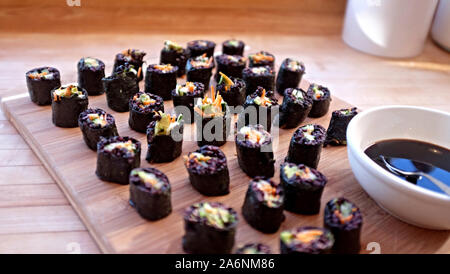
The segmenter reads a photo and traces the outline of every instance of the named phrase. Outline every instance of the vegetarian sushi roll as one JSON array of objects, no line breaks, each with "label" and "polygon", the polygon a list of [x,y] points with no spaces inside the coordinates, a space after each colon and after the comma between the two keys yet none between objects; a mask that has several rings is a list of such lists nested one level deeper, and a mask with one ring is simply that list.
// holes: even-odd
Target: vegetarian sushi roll
[{"label": "vegetarian sushi roll", "polygon": [[334,238],[332,234],[329,230],[323,228],[315,227],[299,227],[281,232],[280,237],[280,248],[281,254],[327,254],[331,253],[332,247],[334,243]]},{"label": "vegetarian sushi roll", "polygon": [[100,95],[104,93],[104,90],[102,80],[105,76],[105,64],[100,60],[95,58],[87,57],[79,59],[81,60],[78,63],[78,85],[83,88],[87,91],[89,96]]},{"label": "vegetarian sushi roll", "polygon": [[274,109],[278,107],[278,102],[275,96],[273,91],[266,91],[263,87],[259,87],[256,91],[250,95],[247,96],[244,105],[244,111],[239,115],[239,119],[244,119],[243,121],[239,120],[238,124],[238,128],[240,128],[242,124],[247,125],[252,125],[259,124],[263,126],[265,130],[270,132],[274,113]]},{"label": "vegetarian sushi roll", "polygon": [[202,194],[206,196],[221,196],[229,193],[229,183],[230,181],[226,158],[223,152],[216,146],[202,146],[202,147],[193,152],[188,153],[188,155],[184,157],[186,167],[189,174],[189,179],[193,187]]},{"label": "vegetarian sushi roll", "polygon": [[187,81],[192,82],[199,82],[203,84],[206,90],[208,89],[212,72],[214,66],[213,61],[213,57],[209,57],[204,54],[199,56],[189,59],[187,63],[186,68]]},{"label": "vegetarian sushi roll", "polygon": [[97,163],[96,174],[101,180],[106,181],[113,182],[124,185],[129,184],[129,177],[130,173],[134,168],[138,168],[140,165],[141,143],[137,140],[131,137],[113,136],[115,137],[101,138],[101,141],[97,145]]},{"label": "vegetarian sushi roll", "polygon": [[82,132],[84,141],[89,148],[95,151],[97,150],[97,143],[100,141],[101,137],[109,137],[118,136],[118,132],[116,126],[114,117],[110,114],[108,114],[102,109],[97,108],[95,109],[88,109],[80,114],[78,120],[78,124]]},{"label": "vegetarian sushi roll", "polygon": [[143,67],[143,63],[144,63],[143,59],[146,54],[146,53],[140,50],[134,49],[128,49],[116,55],[113,70],[113,75],[119,66],[123,65],[128,64],[132,65],[135,69],[137,73],[137,81],[141,81],[143,78],[143,72],[142,74]]},{"label": "vegetarian sushi roll", "polygon": [[248,95],[256,91],[259,86],[267,90],[274,90],[275,73],[273,69],[267,66],[263,66],[260,67],[245,68],[242,73],[243,75],[243,79],[246,84],[246,91]]},{"label": "vegetarian sushi roll", "polygon": [[216,45],[214,42],[206,40],[195,40],[187,43],[187,48],[191,57],[195,57],[200,56],[206,54],[207,57],[212,57],[214,54],[214,50]]},{"label": "vegetarian sushi roll", "polygon": [[148,150],[146,158],[148,162],[160,163],[165,162],[170,162],[181,155],[183,139],[183,131],[182,114],[177,117],[159,111],[155,118],[156,120],[150,123],[147,129],[147,134]]},{"label": "vegetarian sushi roll", "polygon": [[160,58],[160,63],[163,64],[170,64],[173,66],[177,66],[178,68],[177,75],[180,77],[184,75],[185,71],[186,63],[189,57],[189,55],[186,49],[176,43],[172,41],[166,40],[164,43],[164,47],[161,51]]},{"label": "vegetarian sushi roll", "polygon": [[148,66],[147,69],[145,81],[145,92],[155,94],[162,97],[164,101],[165,100],[171,100],[171,91],[176,88],[177,82],[177,75],[178,67],[169,64],[165,65],[158,65],[154,64]]},{"label": "vegetarian sushi roll", "polygon": [[311,111],[310,111],[308,116],[311,117],[315,118],[324,116],[328,111],[330,106],[330,104],[332,99],[331,98],[329,89],[323,86],[316,84],[311,84],[308,89],[307,95],[311,98],[312,98],[313,105]]},{"label": "vegetarian sushi roll", "polygon": [[26,78],[27,86],[31,101],[39,105],[50,105],[52,102],[52,96],[51,94],[52,90],[61,86],[60,76],[60,72],[56,68],[50,67],[41,67],[30,70],[26,74]]},{"label": "vegetarian sushi roll", "polygon": [[137,72],[132,65],[123,65],[118,67],[117,67],[116,71],[110,76],[102,79],[107,101],[108,107],[115,111],[120,112],[125,112],[129,110],[129,102],[132,97],[135,93],[139,92],[139,88],[137,80]]},{"label": "vegetarian sushi roll", "polygon": [[308,124],[297,129],[294,133],[291,139],[287,156],[285,161],[297,164],[303,164],[309,167],[316,169],[318,165],[320,158],[321,151],[326,138],[326,134],[325,130],[322,126],[314,124]]},{"label": "vegetarian sushi roll", "polygon": [[235,254],[271,254],[271,250],[270,247],[264,244],[260,243],[249,243],[240,247],[236,250]]},{"label": "vegetarian sushi roll", "polygon": [[262,176],[270,178],[274,176],[274,165],[275,161],[272,146],[272,139],[270,134],[260,125],[251,125],[240,128],[236,136],[236,147],[238,163],[242,170],[250,177]]},{"label": "vegetarian sushi roll", "polygon": [[192,205],[185,210],[184,215],[184,222],[185,234],[182,239],[182,245],[185,252],[197,254],[227,254],[231,252],[235,241],[236,230],[238,219],[236,211],[218,202],[201,202]]},{"label": "vegetarian sushi roll", "polygon": [[242,79],[231,77],[229,77],[221,72],[220,73],[221,77],[216,86],[217,92],[221,94],[222,97],[228,106],[232,106],[234,107],[239,106],[244,104],[246,97],[246,88],[245,83]]},{"label": "vegetarian sushi roll", "polygon": [[130,111],[129,118],[129,124],[130,128],[134,130],[142,133],[146,133],[148,124],[154,120],[155,112],[164,111],[164,107],[163,100],[160,96],[149,93],[143,92],[138,92],[130,99],[129,104]]},{"label": "vegetarian sushi roll", "polygon": [[232,55],[236,55],[243,56],[245,45],[243,41],[232,39],[231,39],[223,42],[222,47],[222,53],[225,54]]},{"label": "vegetarian sushi roll", "polygon": [[52,91],[52,121],[55,126],[66,128],[72,128],[78,126],[78,118],[81,112],[85,111],[88,106],[88,96],[87,91],[79,87],[74,84],[71,84],[57,88]]},{"label": "vegetarian sushi roll", "polygon": [[302,164],[298,165],[286,162],[281,165],[280,174],[280,181],[285,193],[284,208],[291,212],[309,215],[318,214],[320,210],[321,198],[323,190],[327,182],[327,178],[323,174],[316,170],[308,167]]},{"label": "vegetarian sushi roll", "polygon": [[282,63],[279,70],[276,81],[276,89],[280,95],[284,96],[284,91],[288,88],[297,88],[305,71],[305,67],[303,63],[289,58],[286,58]]},{"label": "vegetarian sushi roll", "polygon": [[327,134],[325,144],[325,146],[329,144],[332,145],[347,145],[346,137],[346,133],[348,125],[353,117],[354,117],[358,114],[356,106],[353,108],[347,108],[333,111],[329,126],[327,130]]},{"label": "vegetarian sushi roll", "polygon": [[217,67],[216,79],[217,83],[220,80],[221,76],[220,72],[230,77],[241,78],[242,78],[242,72],[243,70],[246,66],[246,58],[238,55],[229,55],[223,54],[216,57]]},{"label": "vegetarian sushi roll", "polygon": [[278,230],[285,218],[283,211],[284,194],[281,185],[277,184],[270,180],[259,177],[255,177],[250,183],[247,190],[243,206],[242,207],[242,214],[245,220],[254,228],[264,233],[274,233]]},{"label": "vegetarian sushi roll", "polygon": [[130,205],[134,207],[141,217],[153,221],[161,219],[169,215],[172,211],[171,198],[171,186],[166,175],[157,169],[153,168],[136,168],[131,171],[129,178],[130,188]]},{"label": "vegetarian sushi roll", "polygon": [[[194,123],[194,106],[196,98],[202,98],[204,95],[204,84],[197,82],[187,82],[181,85],[177,85],[175,89],[172,92],[172,99],[175,110],[178,117],[181,113],[183,116],[183,121],[186,123]],[[185,109],[182,108],[185,107]]]},{"label": "vegetarian sushi roll", "polygon": [[249,60],[249,67],[253,67],[268,66],[273,69],[274,67],[275,59],[274,55],[265,51],[261,51],[254,54],[252,54],[248,56]]},{"label": "vegetarian sushi roll", "polygon": [[312,99],[308,96],[306,92],[299,88],[289,88],[285,90],[283,101],[280,109],[279,124],[280,128],[290,129],[299,126],[307,117],[311,109],[313,104]]},{"label": "vegetarian sushi roll", "polygon": [[359,208],[355,206],[352,202],[344,198],[336,198],[329,201],[325,207],[324,218],[324,226],[330,230],[334,234],[335,242],[333,248],[333,253],[342,253],[346,254],[351,253],[359,253],[360,249],[360,237],[363,219]]}]

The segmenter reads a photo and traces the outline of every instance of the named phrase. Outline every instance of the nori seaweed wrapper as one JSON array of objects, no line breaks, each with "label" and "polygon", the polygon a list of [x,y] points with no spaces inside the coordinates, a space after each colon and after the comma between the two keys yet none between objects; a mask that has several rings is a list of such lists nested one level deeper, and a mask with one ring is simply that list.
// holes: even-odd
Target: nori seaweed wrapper
[{"label": "nori seaweed wrapper", "polygon": [[[118,67],[122,65],[131,64],[135,69],[137,73],[137,81],[141,81],[143,78],[143,63],[144,63],[143,59],[146,54],[145,52],[135,49],[127,49],[129,50],[124,50],[123,52],[116,54],[113,70],[112,74],[117,71]],[[141,71],[141,73],[138,72]]]},{"label": "nori seaweed wrapper", "polygon": [[332,99],[331,98],[330,92],[328,88],[321,85],[315,84],[311,84],[308,89],[307,93],[309,97],[313,99],[313,105],[311,110],[308,116],[314,118],[322,117],[323,116],[328,112],[330,105]]},{"label": "nori seaweed wrapper", "polygon": [[[52,93],[53,100],[52,101],[52,121],[55,126],[66,128],[72,128],[78,126],[78,118],[81,112],[85,111],[88,107],[88,95],[86,91],[75,85],[67,85],[53,90]],[[77,93],[72,93],[69,95],[58,95],[58,91],[67,90],[72,89],[77,90]]]},{"label": "nori seaweed wrapper", "polygon": [[305,67],[303,63],[289,58],[286,58],[282,63],[279,70],[276,81],[276,90],[280,95],[284,96],[284,91],[288,88],[297,88],[301,81],[302,77],[305,72]]},{"label": "nori seaweed wrapper", "polygon": [[218,202],[201,202],[188,207],[185,211],[183,216],[184,222],[185,234],[182,239],[182,245],[185,252],[196,254],[227,254],[231,252],[235,241],[235,237],[238,218],[236,211]]},{"label": "nori seaweed wrapper", "polygon": [[308,215],[318,214],[320,210],[321,198],[323,190],[327,182],[327,178],[323,174],[316,170],[308,167],[302,164],[298,165],[286,162],[281,165],[280,172],[280,181],[285,193],[284,208],[291,212]]},{"label": "nori seaweed wrapper", "polygon": [[309,167],[316,169],[318,165],[320,158],[321,151],[326,138],[325,130],[322,126],[314,124],[308,124],[297,129],[294,133],[291,139],[289,147],[288,154],[286,158],[286,162],[290,162],[296,164],[303,164]]},{"label": "nori seaweed wrapper", "polygon": [[170,64],[178,67],[177,76],[180,77],[184,75],[185,71],[186,63],[189,57],[188,51],[177,44],[171,41],[165,41],[164,46],[165,47],[161,50],[160,59],[160,63],[163,64]]},{"label": "nori seaweed wrapper", "polygon": [[188,153],[185,157],[185,165],[189,174],[189,179],[193,187],[202,194],[206,196],[221,196],[229,193],[229,186],[230,180],[226,157],[222,151],[216,146],[210,146],[203,146],[193,152]]},{"label": "nori seaweed wrapper", "polygon": [[236,55],[243,56],[245,45],[244,41],[231,39],[229,40],[227,40],[222,43],[222,53],[225,54],[232,55]]},{"label": "nori seaweed wrapper", "polygon": [[209,57],[202,55],[201,56],[193,57],[189,59],[186,65],[186,69],[187,81],[192,82],[199,82],[203,84],[205,88],[205,90],[209,90],[210,79],[212,75],[212,71],[214,67],[213,57]]},{"label": "nori seaweed wrapper", "polygon": [[129,124],[130,128],[134,130],[142,133],[146,133],[148,124],[154,120],[155,112],[160,111],[164,111],[164,107],[163,100],[160,96],[154,94],[143,92],[138,92],[130,99],[129,104],[130,113],[129,116]]},{"label": "nori seaweed wrapper", "polygon": [[171,91],[176,88],[177,82],[177,75],[178,67],[170,65],[161,65],[153,64],[148,66],[146,71],[145,86],[145,92],[155,94],[162,97],[164,101],[165,100],[171,100]]},{"label": "nori seaweed wrapper", "polygon": [[242,170],[250,177],[262,176],[267,177],[273,177],[275,170],[274,165],[275,161],[272,146],[272,136],[260,125],[249,125],[251,126],[242,127],[238,132],[235,138],[238,163]]},{"label": "nori seaweed wrapper", "polygon": [[109,137],[118,136],[118,133],[114,117],[110,114],[106,113],[103,109],[95,108],[97,109],[88,109],[80,114],[78,120],[78,124],[82,132],[84,141],[89,148],[95,151],[97,150],[97,143],[100,141],[101,137]]},{"label": "nori seaweed wrapper", "polygon": [[274,233],[278,230],[285,218],[283,211],[284,192],[281,186],[270,180],[259,177],[255,177],[250,183],[247,190],[243,206],[242,207],[242,214],[250,226],[264,233]]},{"label": "nori seaweed wrapper", "polygon": [[155,168],[137,168],[132,170],[129,177],[130,189],[130,204],[136,209],[140,216],[148,220],[155,221],[163,218],[167,216],[172,212],[171,197],[171,186],[167,177],[164,173]]},{"label": "nori seaweed wrapper", "polygon": [[108,107],[115,111],[120,112],[125,112],[129,110],[129,102],[132,97],[135,93],[139,92],[139,86],[137,81],[137,77],[136,70],[130,66],[124,65],[118,67],[115,73],[108,77],[102,79],[107,101]]},{"label": "nori seaweed wrapper", "polygon": [[[243,125],[252,125],[259,124],[263,126],[266,131],[270,132],[272,124],[273,119],[272,114],[275,108],[278,108],[278,102],[275,96],[273,91],[269,90],[266,91],[263,87],[259,87],[256,91],[250,95],[247,96],[244,105],[244,111],[240,113],[238,120],[238,129]],[[254,117],[255,115],[257,120],[253,119]],[[265,117],[261,116],[265,114]]]},{"label": "nori seaweed wrapper", "polygon": [[83,88],[87,91],[89,96],[100,95],[104,93],[104,90],[102,80],[105,76],[105,64],[100,60],[95,58],[88,57],[84,58],[81,58],[77,65],[78,71],[78,85]]},{"label": "nori seaweed wrapper", "polygon": [[182,151],[183,135],[184,126],[182,121],[178,120],[170,121],[172,117],[167,114],[161,114],[161,116],[155,116],[156,121],[152,121],[147,128],[147,134],[148,150],[146,158],[147,161],[155,163],[170,162],[180,156]]},{"label": "nori seaweed wrapper", "polygon": [[279,126],[281,128],[287,129],[294,128],[300,125],[307,117],[312,107],[312,99],[308,96],[306,92],[301,89],[297,88],[289,88],[285,90],[283,101],[280,107]]},{"label": "nori seaweed wrapper", "polygon": [[132,170],[140,166],[141,144],[138,140],[130,137],[114,136],[115,137],[101,138],[101,141],[97,145],[97,161],[96,174],[99,179],[124,185],[129,184],[129,175]]},{"label": "nori seaweed wrapper", "polygon": [[[172,90],[172,98],[175,109],[177,116],[181,114],[183,115],[183,121],[186,123],[194,123],[194,106],[196,98],[202,98],[204,95],[204,91],[205,89],[203,84],[198,82],[186,82],[185,84],[177,86],[176,88]],[[182,110],[179,106],[184,106],[188,108],[189,112],[183,111]]]},{"label": "nori seaweed wrapper", "polygon": [[269,66],[269,67],[273,69],[275,63],[275,59],[274,55],[268,52],[264,51],[261,51],[254,54],[252,54],[248,56],[249,62],[249,67]]},{"label": "nori seaweed wrapper", "polygon": [[60,72],[56,68],[50,67],[41,67],[30,70],[26,74],[26,78],[27,86],[31,101],[39,105],[49,105],[52,103],[52,99],[51,92],[52,90],[61,86],[60,76]]},{"label": "nori seaweed wrapper", "polygon": [[235,254],[271,254],[271,251],[270,247],[264,244],[260,243],[249,243],[237,248],[236,252],[235,250]]},{"label": "nori seaweed wrapper", "polygon": [[216,45],[214,42],[206,40],[195,40],[187,43],[187,48],[191,57],[194,57],[206,54],[207,57],[212,57],[214,54],[214,50]]},{"label": "nori seaweed wrapper", "polygon": [[245,68],[242,73],[243,73],[243,79],[246,84],[246,91],[247,95],[249,95],[256,91],[259,86],[267,90],[274,90],[275,73],[273,69],[267,66],[263,67]]},{"label": "nori seaweed wrapper", "polygon": [[334,238],[332,233],[328,229],[324,228],[307,226],[305,227],[300,227],[285,231],[281,232],[280,237],[280,250],[281,254],[330,254],[334,243]]},{"label": "nori seaweed wrapper", "polygon": [[241,79],[232,77],[228,78],[233,81],[233,85],[229,86],[224,82],[220,82],[216,85],[216,89],[220,94],[228,106],[234,106],[232,107],[243,105],[245,101],[246,97],[246,87],[245,82]]},{"label": "nori seaweed wrapper", "polygon": [[354,253],[359,253],[361,245],[360,242],[360,237],[363,220],[362,214],[359,208],[355,206],[352,202],[344,198],[336,198],[329,201],[326,205],[324,213],[324,226],[333,233],[335,240],[333,248],[333,253],[345,254]]},{"label": "nori seaweed wrapper", "polygon": [[347,143],[346,137],[346,133],[348,125],[352,118],[358,114],[356,107],[352,108],[346,108],[338,110],[333,111],[329,126],[327,130],[327,135],[324,147],[329,144],[332,145],[346,145]]},{"label": "nori seaweed wrapper", "polygon": [[215,78],[218,83],[221,77],[221,76],[219,72],[221,72],[229,77],[242,78],[242,72],[243,70],[246,66],[247,59],[244,57],[237,55],[229,55],[223,54],[216,57],[217,67],[217,71],[215,77]]}]

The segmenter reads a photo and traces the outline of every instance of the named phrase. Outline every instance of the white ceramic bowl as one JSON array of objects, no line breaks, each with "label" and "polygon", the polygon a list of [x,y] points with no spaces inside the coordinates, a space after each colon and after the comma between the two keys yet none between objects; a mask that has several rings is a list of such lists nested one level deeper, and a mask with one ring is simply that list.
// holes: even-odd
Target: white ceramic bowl
[{"label": "white ceramic bowl", "polygon": [[412,184],[390,173],[378,165],[365,154],[364,150],[378,141],[397,138],[412,139],[424,141],[445,147],[450,147],[450,113],[420,107],[402,106],[387,106],[369,109],[355,116],[350,123],[347,130],[347,147],[349,161],[353,172],[357,180],[362,187],[381,207],[394,216],[408,223],[425,228],[446,230],[450,229],[450,197]]}]

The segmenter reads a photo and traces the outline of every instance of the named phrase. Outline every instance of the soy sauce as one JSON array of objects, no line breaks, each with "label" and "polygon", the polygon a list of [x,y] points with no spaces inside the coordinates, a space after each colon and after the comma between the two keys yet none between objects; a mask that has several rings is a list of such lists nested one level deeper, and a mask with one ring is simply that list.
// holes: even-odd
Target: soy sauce
[{"label": "soy sauce", "polygon": [[[387,170],[384,163],[378,156],[383,155],[392,166],[405,171],[421,171],[430,175],[450,186],[450,150],[446,148],[433,144],[416,140],[404,139],[392,139],[380,141],[367,148],[365,152],[369,157],[379,165]],[[425,177],[418,179],[409,177],[407,178],[397,175],[399,177],[417,185],[436,192],[445,193],[441,190]]]}]

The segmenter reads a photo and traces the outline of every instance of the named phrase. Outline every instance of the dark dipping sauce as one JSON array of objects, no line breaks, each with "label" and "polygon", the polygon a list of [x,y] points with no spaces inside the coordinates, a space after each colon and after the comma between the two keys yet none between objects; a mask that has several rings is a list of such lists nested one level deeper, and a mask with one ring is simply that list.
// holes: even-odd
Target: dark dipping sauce
[{"label": "dark dipping sauce", "polygon": [[[416,172],[421,171],[428,174],[446,184],[450,186],[450,150],[440,146],[425,142],[407,139],[391,139],[381,141],[374,144],[367,148],[365,152],[370,158],[383,168],[387,170],[384,163],[379,156],[383,155],[387,161],[393,166],[401,170],[412,172]],[[420,179],[409,177],[397,176],[424,188],[440,193],[445,193],[428,179],[422,176]]]}]

